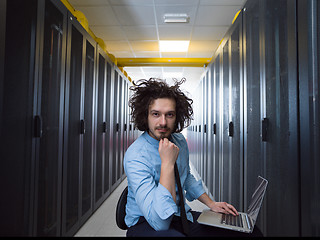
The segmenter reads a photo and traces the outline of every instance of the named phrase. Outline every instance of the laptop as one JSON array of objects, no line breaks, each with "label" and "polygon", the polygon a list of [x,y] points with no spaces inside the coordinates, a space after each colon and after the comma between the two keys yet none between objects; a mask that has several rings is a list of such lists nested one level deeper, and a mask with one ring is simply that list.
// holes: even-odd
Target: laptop
[{"label": "laptop", "polygon": [[208,209],[203,210],[199,217],[197,221],[202,224],[228,229],[241,232],[252,233],[263,201],[267,186],[268,181],[260,176],[258,176],[256,187],[252,195],[250,203],[248,209],[246,213],[240,212],[238,216],[234,216],[230,214],[217,213],[212,211]]}]

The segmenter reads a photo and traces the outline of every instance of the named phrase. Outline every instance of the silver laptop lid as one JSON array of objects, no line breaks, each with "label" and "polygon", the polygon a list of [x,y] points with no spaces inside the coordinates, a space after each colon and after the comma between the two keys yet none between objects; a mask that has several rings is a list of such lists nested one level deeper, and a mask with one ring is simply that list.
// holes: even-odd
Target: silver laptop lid
[{"label": "silver laptop lid", "polygon": [[253,227],[255,224],[257,219],[263,200],[266,190],[268,182],[268,181],[260,176],[258,176],[258,177],[254,193],[252,195],[249,207],[248,208],[247,213],[250,217],[253,222],[252,221]]}]

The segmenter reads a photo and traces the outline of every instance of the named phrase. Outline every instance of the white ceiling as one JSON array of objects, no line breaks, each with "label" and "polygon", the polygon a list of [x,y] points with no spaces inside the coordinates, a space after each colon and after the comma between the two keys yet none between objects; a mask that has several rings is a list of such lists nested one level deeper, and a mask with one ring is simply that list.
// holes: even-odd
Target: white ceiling
[{"label": "white ceiling", "polygon": [[[96,36],[104,40],[109,53],[113,54],[117,58],[159,58],[163,57],[170,58],[176,57],[183,58],[211,58],[217,48],[220,41],[232,23],[235,15],[243,6],[246,0],[68,0],[74,8],[84,13],[89,23],[89,27]],[[187,80],[183,87],[187,91],[191,93],[199,81],[204,68],[188,67],[125,67],[124,69],[133,80],[137,80],[142,78],[147,79],[151,77],[165,78],[169,83],[172,77],[180,78],[185,76]],[[190,40],[188,52],[184,53],[160,53],[158,40]],[[163,19],[164,13],[186,13],[190,18],[189,23],[164,23]]]}]

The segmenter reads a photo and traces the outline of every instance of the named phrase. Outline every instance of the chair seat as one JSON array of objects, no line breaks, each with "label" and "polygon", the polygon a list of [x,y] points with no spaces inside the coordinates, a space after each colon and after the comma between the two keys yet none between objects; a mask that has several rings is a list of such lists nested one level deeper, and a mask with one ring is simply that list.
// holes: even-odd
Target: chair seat
[{"label": "chair seat", "polygon": [[123,191],[118,201],[116,211],[116,223],[119,228],[123,230],[129,229],[128,228],[125,222],[126,208],[127,199],[128,191],[128,185]]}]

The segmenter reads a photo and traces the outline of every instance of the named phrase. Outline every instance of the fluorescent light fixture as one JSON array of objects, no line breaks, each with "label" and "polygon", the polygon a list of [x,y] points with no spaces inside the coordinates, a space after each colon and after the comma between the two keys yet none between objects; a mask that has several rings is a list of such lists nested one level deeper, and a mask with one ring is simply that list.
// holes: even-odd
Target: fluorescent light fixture
[{"label": "fluorescent light fixture", "polygon": [[160,40],[159,42],[159,46],[160,52],[187,52],[188,50],[189,45],[190,41],[174,41],[164,40]]},{"label": "fluorescent light fixture", "polygon": [[167,23],[188,23],[189,21],[189,17],[188,15],[183,13],[184,14],[180,14],[180,13],[178,14],[164,14],[164,22]]}]

